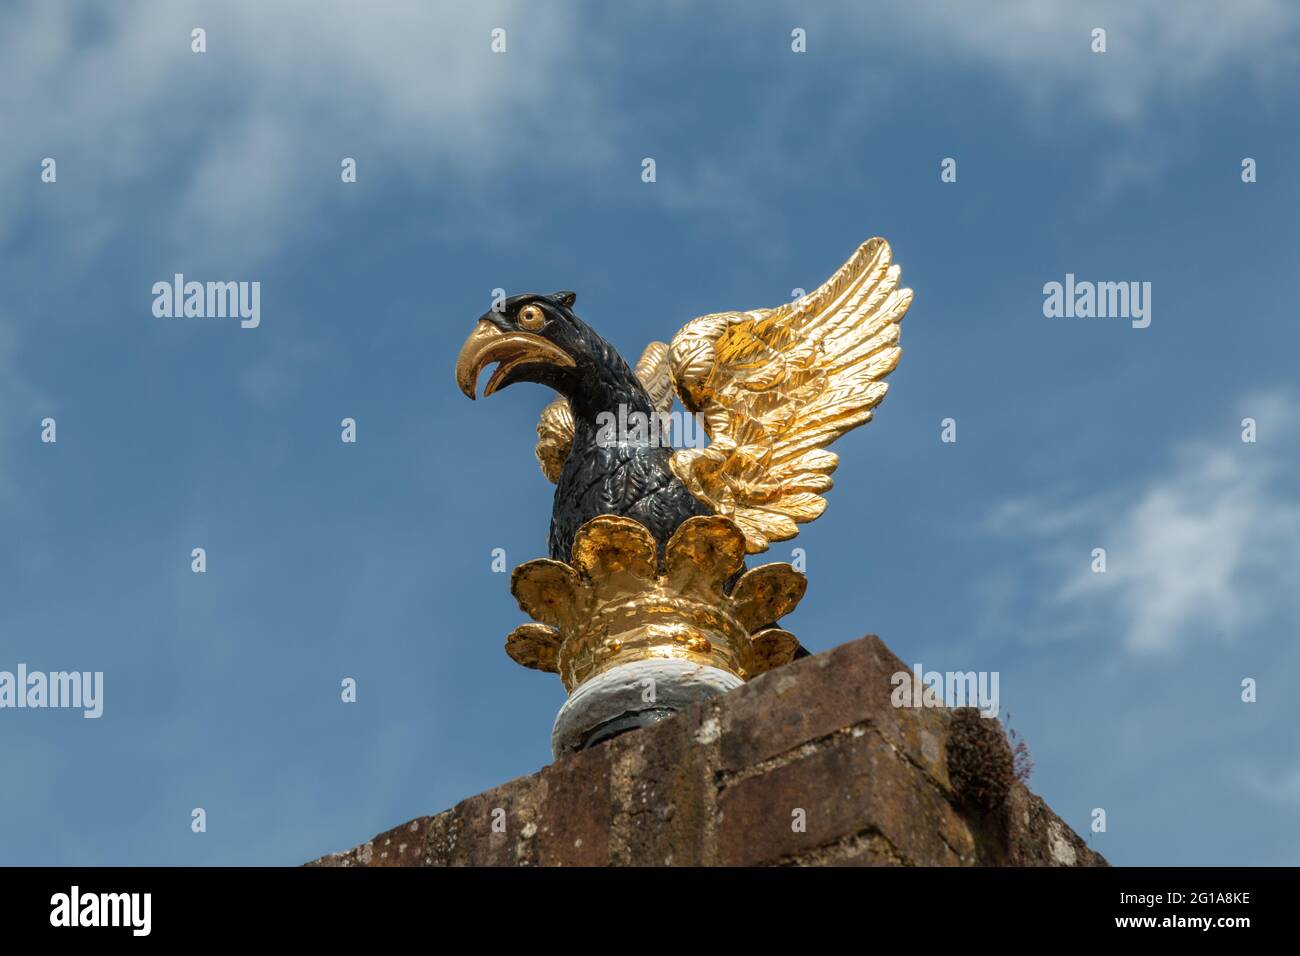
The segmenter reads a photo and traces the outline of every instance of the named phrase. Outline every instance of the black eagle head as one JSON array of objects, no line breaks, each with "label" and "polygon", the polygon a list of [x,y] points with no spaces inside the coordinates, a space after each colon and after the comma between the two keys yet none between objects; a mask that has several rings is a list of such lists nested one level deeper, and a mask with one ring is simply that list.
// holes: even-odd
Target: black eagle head
[{"label": "black eagle head", "polygon": [[482,391],[485,397],[518,381],[542,384],[583,405],[588,391],[617,382],[640,392],[640,385],[617,352],[571,311],[577,295],[563,290],[547,295],[532,293],[513,296],[480,317],[475,328],[462,347],[455,367],[458,385],[471,400],[476,397],[477,381],[483,369],[495,362],[497,366]]}]

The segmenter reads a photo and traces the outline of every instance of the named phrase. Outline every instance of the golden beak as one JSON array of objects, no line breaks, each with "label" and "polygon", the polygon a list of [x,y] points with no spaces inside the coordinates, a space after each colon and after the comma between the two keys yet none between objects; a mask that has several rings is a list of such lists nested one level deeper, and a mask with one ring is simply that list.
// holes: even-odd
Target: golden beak
[{"label": "golden beak", "polygon": [[471,399],[476,399],[476,383],[482,368],[493,362],[500,363],[485,386],[483,394],[486,398],[496,391],[507,374],[519,365],[532,362],[547,362],[562,367],[575,368],[575,361],[561,349],[543,337],[525,332],[504,332],[491,322],[483,318],[477,325],[462,347],[456,363],[456,380],[461,390]]}]

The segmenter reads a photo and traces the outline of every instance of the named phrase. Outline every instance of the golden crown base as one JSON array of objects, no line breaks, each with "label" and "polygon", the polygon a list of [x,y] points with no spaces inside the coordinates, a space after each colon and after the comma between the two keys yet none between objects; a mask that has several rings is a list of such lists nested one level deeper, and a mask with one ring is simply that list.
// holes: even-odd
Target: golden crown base
[{"label": "golden crown base", "polygon": [[569,695],[592,679],[621,665],[648,660],[676,660],[718,669],[745,681],[789,661],[799,646],[797,639],[774,623],[793,610],[806,590],[806,577],[787,563],[772,563],[749,569],[728,588],[729,581],[744,569],[745,537],[738,524],[724,516],[694,516],[677,527],[660,556],[654,537],[646,527],[627,517],[600,515],[585,523],[576,534],[569,563],[544,558],[522,564],[512,573],[511,592],[532,622],[516,628],[506,640],[506,653],[522,666],[558,673]]}]

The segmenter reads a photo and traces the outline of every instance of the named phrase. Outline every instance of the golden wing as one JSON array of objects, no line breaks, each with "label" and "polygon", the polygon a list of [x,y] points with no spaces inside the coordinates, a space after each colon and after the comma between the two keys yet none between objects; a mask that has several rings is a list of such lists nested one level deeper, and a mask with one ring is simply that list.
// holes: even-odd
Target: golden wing
[{"label": "golden wing", "polygon": [[[535,447],[535,453],[543,472],[552,483],[557,482],[572,445],[575,428],[572,413],[567,398],[559,397],[543,409],[537,427],[538,442]],[[652,342],[645,349],[634,370],[637,377],[650,396],[652,407],[659,412],[671,412],[673,397],[673,381],[668,362],[669,346],[661,342]],[[664,418],[660,427],[660,433],[667,441],[669,420]]]},{"label": "golden wing", "polygon": [[865,242],[824,285],[795,302],[774,308],[706,315],[690,322],[672,339],[669,360],[677,391],[688,411],[701,413],[711,444],[703,450],[677,450],[671,460],[672,469],[698,499],[737,522],[745,533],[748,553],[764,552],[771,542],[794,538],[800,524],[821,515],[839,457],[826,448],[844,433],[870,420],[888,387],[882,380],[900,360],[899,323],[911,303],[912,291],[898,288],[901,267],[893,264],[890,246],[880,237]]}]

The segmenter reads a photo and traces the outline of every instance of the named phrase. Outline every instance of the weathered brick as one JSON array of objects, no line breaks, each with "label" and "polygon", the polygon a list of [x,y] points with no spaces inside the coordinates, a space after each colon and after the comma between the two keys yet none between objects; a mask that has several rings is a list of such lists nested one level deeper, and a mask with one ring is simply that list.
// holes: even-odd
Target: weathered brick
[{"label": "weathered brick", "polygon": [[[874,636],[778,669],[729,694],[691,707],[669,720],[628,734],[461,802],[444,813],[411,821],[354,848],[313,861],[315,866],[733,865],[1106,865],[1105,861],[1017,780],[1006,790],[1007,747],[999,724],[939,708],[893,707],[891,676],[910,670]],[[790,828],[795,807],[806,812],[806,833]]]},{"label": "weathered brick", "polygon": [[538,822],[537,842],[538,864],[545,866],[600,866],[610,863],[609,838],[614,810],[611,799],[611,751],[606,747],[596,747],[567,757],[544,769],[539,776],[544,790]]},{"label": "weathered brick", "polygon": [[700,865],[708,862],[713,794],[713,771],[716,740],[708,729],[701,733],[701,723],[707,710],[698,707],[673,719],[653,734],[631,733],[609,742],[614,790],[613,863],[641,866]]},{"label": "weathered brick", "polygon": [[357,860],[358,846],[346,851],[332,853],[304,864],[307,867],[348,867],[360,865]]},{"label": "weathered brick", "polygon": [[[878,733],[860,729],[834,738],[807,755],[744,779],[726,789],[719,798],[719,863],[742,866],[789,861],[856,834],[877,833],[894,849],[901,862],[946,865],[975,862],[975,846],[968,829],[941,793],[908,761]],[[806,832],[797,832],[792,825],[794,810],[805,810]]]},{"label": "weathered brick", "polygon": [[949,786],[943,744],[945,737],[945,712],[933,709],[895,708],[891,701],[892,675],[911,670],[875,636],[871,636],[772,671],[729,695],[723,713],[721,755],[723,772],[734,773],[848,727],[867,721],[945,788]]},{"label": "weathered brick", "polygon": [[1020,782],[1012,786],[1006,809],[1008,864],[1018,866],[1106,866],[1105,860],[1097,853],[1050,809],[1042,799],[1030,792]]},{"label": "weathered brick", "polygon": [[428,865],[473,866],[500,866],[531,865],[537,862],[536,847],[532,837],[536,834],[541,785],[538,775],[518,779],[463,801],[451,810],[438,816],[430,829]]},{"label": "weathered brick", "polygon": [[372,840],[353,851],[358,864],[371,867],[398,867],[423,865],[428,831],[432,817],[421,817],[376,836]]}]

